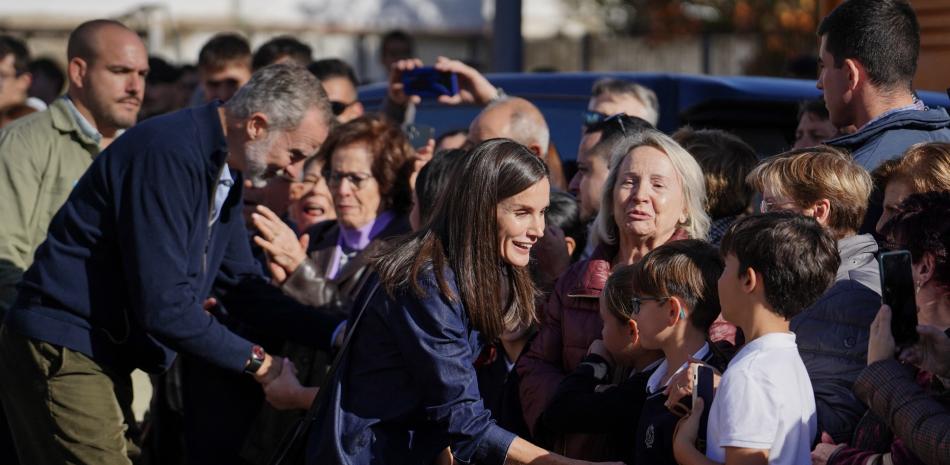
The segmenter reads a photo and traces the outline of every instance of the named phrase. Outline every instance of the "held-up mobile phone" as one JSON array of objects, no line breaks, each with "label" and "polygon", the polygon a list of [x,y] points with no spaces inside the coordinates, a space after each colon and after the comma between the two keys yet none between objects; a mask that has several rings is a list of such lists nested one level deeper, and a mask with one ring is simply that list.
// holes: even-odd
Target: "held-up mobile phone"
[{"label": "held-up mobile phone", "polygon": [[910,252],[906,250],[898,250],[880,254],[880,272],[883,303],[889,306],[892,310],[891,329],[897,347],[905,347],[917,342],[918,336],[916,329],[917,323],[917,310],[915,300],[915,292],[911,265],[912,261]]},{"label": "held-up mobile phone", "polygon": [[706,447],[706,430],[709,412],[711,408],[713,399],[713,379],[714,373],[712,368],[706,365],[696,365],[696,375],[693,379],[693,387],[692,391],[693,401],[697,397],[702,398],[704,405],[700,420],[699,430],[697,436],[697,447],[701,452],[705,453]]},{"label": "held-up mobile phone", "polygon": [[459,90],[458,83],[458,78],[455,73],[439,71],[432,67],[422,67],[404,72],[402,76],[402,82],[404,86],[404,92],[409,95],[418,95],[422,97],[437,97],[443,95],[453,95],[457,94]]}]

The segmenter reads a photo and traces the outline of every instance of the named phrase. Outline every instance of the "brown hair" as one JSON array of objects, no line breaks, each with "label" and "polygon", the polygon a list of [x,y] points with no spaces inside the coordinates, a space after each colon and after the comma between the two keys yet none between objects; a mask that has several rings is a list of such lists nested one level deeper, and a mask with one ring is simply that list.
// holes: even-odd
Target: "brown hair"
[{"label": "brown hair", "polygon": [[723,261],[717,249],[704,241],[692,239],[672,242],[662,245],[651,251],[639,262],[631,266],[630,276],[622,275],[614,279],[616,272],[609,278],[603,294],[607,300],[607,307],[613,315],[622,320],[630,319],[631,309],[630,300],[636,296],[659,297],[675,296],[680,299],[689,310],[689,322],[697,329],[705,333],[720,313],[717,281],[724,267]]},{"label": "brown hair", "polygon": [[97,44],[96,35],[102,30],[109,27],[114,27],[127,30],[133,33],[130,29],[120,22],[108,19],[94,19],[83,23],[78,26],[70,33],[67,44],[67,59],[80,58],[89,63],[94,62],[102,51],[96,49]]},{"label": "brown hair", "polygon": [[893,176],[901,162],[902,158],[894,158],[883,162],[870,173],[874,188],[875,189],[883,192],[887,184]]},{"label": "brown hair", "polygon": [[828,227],[838,240],[860,229],[866,212],[872,187],[871,177],[863,167],[856,163],[848,153],[839,149],[823,145],[789,151],[767,159],[752,170],[747,179],[749,183],[761,193],[767,187],[794,202],[800,207],[806,208],[820,199],[827,199],[831,207],[828,219]]},{"label": "brown hair", "polygon": [[724,131],[711,129],[695,130],[687,126],[676,131],[671,137],[676,141],[694,157],[703,169],[706,185],[706,209],[713,220],[743,214],[749,206],[753,191],[745,179],[759,161],[753,148],[736,136]]},{"label": "brown hair", "polygon": [[[489,341],[494,340],[506,329],[529,326],[535,319],[534,303],[535,291],[527,267],[516,267],[503,261],[498,240],[497,204],[531,187],[548,176],[546,164],[523,146],[508,139],[491,139],[478,145],[463,159],[454,176],[454,184],[438,204],[426,228],[392,244],[375,257],[374,265],[389,296],[408,291],[424,298],[424,291],[419,283],[425,273],[433,272],[441,294],[451,301],[462,303],[473,326]],[[450,289],[444,271],[448,267],[454,274],[459,296]]]},{"label": "brown hair", "polygon": [[737,275],[741,276],[750,268],[762,275],[765,301],[771,307],[771,311],[788,321],[815,303],[822,294],[833,284],[836,272],[840,265],[840,258],[835,241],[828,229],[823,227],[813,218],[787,211],[778,211],[761,214],[751,215],[737,219],[726,232],[720,244],[720,253],[723,258],[733,255],[739,264]]},{"label": "brown hair", "polygon": [[324,171],[328,171],[333,154],[338,148],[355,144],[364,144],[373,157],[371,172],[379,186],[383,209],[393,210],[400,214],[407,213],[411,206],[411,189],[409,180],[414,167],[414,150],[405,135],[397,126],[378,116],[368,115],[353,120],[334,128],[316,155],[324,160]]},{"label": "brown hair", "polygon": [[888,182],[898,180],[907,183],[913,193],[934,192],[950,190],[950,143],[944,142],[932,142],[913,145],[907,150],[889,177]]},{"label": "brown hair", "polygon": [[250,47],[246,39],[240,35],[233,33],[220,33],[211,38],[200,50],[197,66],[199,70],[209,71],[213,71],[222,69],[233,63],[246,66],[250,69],[252,56]]}]

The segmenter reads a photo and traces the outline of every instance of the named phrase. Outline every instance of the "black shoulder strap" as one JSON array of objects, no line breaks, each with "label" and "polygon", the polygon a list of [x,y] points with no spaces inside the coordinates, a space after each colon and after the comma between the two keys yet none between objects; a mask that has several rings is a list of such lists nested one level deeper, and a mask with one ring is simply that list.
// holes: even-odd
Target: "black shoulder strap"
[{"label": "black shoulder strap", "polygon": [[345,329],[345,336],[343,342],[334,359],[327,373],[324,384],[318,391],[311,406],[307,413],[296,426],[282,439],[269,463],[271,465],[281,465],[300,464],[304,463],[304,453],[311,425],[317,418],[320,413],[321,400],[334,381],[336,373],[341,362],[344,357],[364,313],[373,297],[378,291],[380,284],[378,279],[364,299],[361,306],[353,316]]}]

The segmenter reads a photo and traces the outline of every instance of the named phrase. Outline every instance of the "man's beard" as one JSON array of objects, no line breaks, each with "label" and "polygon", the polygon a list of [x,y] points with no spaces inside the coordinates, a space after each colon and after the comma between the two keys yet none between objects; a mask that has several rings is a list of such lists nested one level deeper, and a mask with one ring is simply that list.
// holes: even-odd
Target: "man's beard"
[{"label": "man's beard", "polygon": [[250,141],[247,145],[245,153],[245,167],[244,172],[245,178],[251,180],[255,185],[264,184],[264,177],[268,168],[266,160],[274,140],[274,133],[269,133],[264,139],[257,141]]},{"label": "man's beard", "polygon": [[[127,114],[119,109],[120,102],[98,94],[95,88],[91,87],[87,100],[83,102],[92,114],[95,119],[97,124],[104,127],[98,128],[100,132],[105,128],[122,129],[127,129],[135,125],[137,121],[137,113]],[[139,111],[141,108],[141,98],[135,97],[127,96],[122,99],[130,99],[139,101]]]}]

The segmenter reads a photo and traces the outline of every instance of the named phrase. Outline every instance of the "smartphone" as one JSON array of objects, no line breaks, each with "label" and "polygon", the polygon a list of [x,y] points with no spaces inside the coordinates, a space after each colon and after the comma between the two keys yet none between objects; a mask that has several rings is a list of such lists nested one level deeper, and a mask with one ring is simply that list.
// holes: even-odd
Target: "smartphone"
[{"label": "smartphone", "polygon": [[712,368],[706,365],[697,365],[696,370],[696,375],[693,379],[693,385],[692,394],[694,402],[697,396],[702,398],[704,403],[703,411],[700,420],[699,430],[697,436],[697,448],[704,454],[706,450],[706,430],[708,421],[708,417],[712,404],[714,395],[713,386],[713,380],[714,372]]},{"label": "smartphone", "polygon": [[431,126],[421,124],[409,123],[405,123],[403,126],[403,131],[409,140],[413,148],[418,149],[425,147],[430,139],[435,139],[435,128]]},{"label": "smartphone", "polygon": [[918,335],[916,329],[918,321],[913,278],[911,265],[912,259],[910,252],[906,250],[897,250],[880,254],[880,273],[882,292],[882,301],[892,309],[891,330],[897,347],[905,347],[918,342]]},{"label": "smartphone", "polygon": [[417,95],[423,97],[437,97],[443,95],[453,95],[457,94],[459,90],[458,83],[458,78],[455,73],[439,71],[432,67],[422,67],[404,72],[402,76],[402,82],[404,86],[404,92],[409,95]]}]

